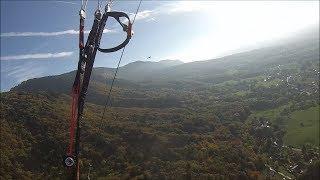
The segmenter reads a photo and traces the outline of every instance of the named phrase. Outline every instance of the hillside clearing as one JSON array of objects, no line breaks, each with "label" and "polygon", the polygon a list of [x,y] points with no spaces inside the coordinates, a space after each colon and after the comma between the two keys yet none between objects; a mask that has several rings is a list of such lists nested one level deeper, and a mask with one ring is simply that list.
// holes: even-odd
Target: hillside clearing
[{"label": "hillside clearing", "polygon": [[300,146],[307,142],[318,146],[319,144],[319,106],[315,106],[305,110],[296,111],[291,114],[291,118],[289,122],[288,123],[286,130],[287,132],[285,136],[284,135],[284,140],[285,144],[295,146]]}]

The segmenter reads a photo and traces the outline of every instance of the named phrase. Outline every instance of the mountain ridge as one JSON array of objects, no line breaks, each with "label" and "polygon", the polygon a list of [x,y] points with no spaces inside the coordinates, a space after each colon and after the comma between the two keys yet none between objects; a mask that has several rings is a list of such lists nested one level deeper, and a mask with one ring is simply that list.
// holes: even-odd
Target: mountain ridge
[{"label": "mountain ridge", "polygon": [[[219,83],[221,78],[223,79],[228,78],[227,76],[224,78],[219,76],[226,71],[230,71],[231,75],[235,74],[256,69],[255,71],[260,71],[261,67],[270,64],[277,64],[286,63],[286,61],[292,61],[298,58],[304,59],[319,59],[319,36],[317,35],[310,39],[310,33],[307,33],[305,38],[300,37],[298,40],[284,44],[247,51],[215,59],[185,63],[178,60],[164,60],[156,62],[150,61],[136,61],[120,67],[117,77],[118,83],[128,83],[150,85],[162,84],[177,81],[185,81],[187,82],[198,81],[202,83]],[[59,86],[59,82],[55,81],[59,87],[68,85],[71,89],[72,80],[76,71],[72,71],[61,75],[30,79],[12,88],[12,90],[20,89],[28,84],[36,82],[39,86],[43,78],[48,79],[51,77],[56,77],[54,79],[58,79],[65,75],[66,79],[61,81]],[[104,84],[113,77],[116,68],[94,67],[92,74],[92,79]],[[247,68],[250,63],[252,65],[251,70]],[[64,82],[67,78],[68,82]]]}]

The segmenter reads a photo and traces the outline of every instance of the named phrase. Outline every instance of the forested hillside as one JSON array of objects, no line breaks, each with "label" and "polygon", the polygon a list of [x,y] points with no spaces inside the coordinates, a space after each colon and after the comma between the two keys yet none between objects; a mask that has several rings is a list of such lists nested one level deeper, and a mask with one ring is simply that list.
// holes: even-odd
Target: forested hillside
[{"label": "forested hillside", "polygon": [[[113,92],[111,101],[112,107],[107,108],[106,115],[102,118],[103,107],[114,70],[113,68],[95,68],[90,82],[83,121],[81,145],[81,170],[82,178],[101,179],[273,179],[313,179],[319,177],[319,35],[308,36],[289,42],[212,60],[189,63],[183,63],[179,61],[135,62],[122,67]],[[68,140],[70,101],[70,93],[75,71],[65,74],[28,80],[13,88],[9,92],[1,93],[1,156],[0,179],[64,179],[67,173],[62,164],[62,158],[66,151]]]}]

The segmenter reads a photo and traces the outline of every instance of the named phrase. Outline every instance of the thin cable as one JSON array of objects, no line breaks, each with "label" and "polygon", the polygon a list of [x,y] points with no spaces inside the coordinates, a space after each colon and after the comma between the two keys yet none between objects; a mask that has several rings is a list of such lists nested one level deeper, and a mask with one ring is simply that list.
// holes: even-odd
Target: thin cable
[{"label": "thin cable", "polygon": [[86,10],[86,8],[88,0],[82,0],[82,4],[81,9]]},{"label": "thin cable", "polygon": [[[108,105],[110,101],[111,97],[111,95],[114,83],[119,69],[120,64],[126,48],[126,45],[122,50],[121,55],[118,62],[116,70],[113,77],[109,91],[104,107],[103,113],[101,117],[101,119],[102,121],[105,114],[106,108]],[[134,23],[139,10],[141,5],[142,0],[140,0],[139,4],[136,10],[135,14],[132,24],[132,27]],[[107,81],[107,75],[106,77],[106,83]]]},{"label": "thin cable", "polygon": [[85,0],[85,4],[84,8],[86,9],[88,0]]},{"label": "thin cable", "polygon": [[137,15],[141,5],[142,0],[140,0],[139,3],[137,10],[136,10],[134,18],[132,24],[133,25],[135,21]]},{"label": "thin cable", "polygon": [[113,3],[113,0],[107,0],[107,4],[109,4],[110,8]]},{"label": "thin cable", "polygon": [[97,3],[97,8],[98,10],[102,9],[102,2],[99,1],[101,0],[98,0]]},{"label": "thin cable", "polygon": [[[113,77],[109,91],[105,104],[102,116],[101,115],[101,120],[102,120],[105,114],[106,108],[107,107],[109,103],[111,98],[111,94],[115,80],[118,72],[121,61],[126,47],[126,45],[122,50],[120,58],[118,62],[116,70]],[[107,80],[107,77],[106,78]]]}]

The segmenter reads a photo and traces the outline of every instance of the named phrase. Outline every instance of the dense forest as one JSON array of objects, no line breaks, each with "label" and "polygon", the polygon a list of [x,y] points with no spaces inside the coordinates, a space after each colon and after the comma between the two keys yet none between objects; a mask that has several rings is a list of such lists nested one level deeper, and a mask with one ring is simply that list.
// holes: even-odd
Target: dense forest
[{"label": "dense forest", "polygon": [[[300,39],[212,60],[187,63],[178,61],[136,62],[121,67],[111,99],[111,106],[107,108],[106,115],[102,117],[103,107],[114,70],[113,68],[95,68],[91,80],[82,124],[81,151],[81,179],[158,179],[318,179],[320,166],[319,143],[319,39],[318,33],[309,33]],[[28,80],[6,92],[1,92],[1,156],[0,179],[65,179],[68,173],[61,163],[67,149],[70,107],[70,91],[75,72],[65,74]]]}]

